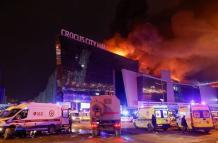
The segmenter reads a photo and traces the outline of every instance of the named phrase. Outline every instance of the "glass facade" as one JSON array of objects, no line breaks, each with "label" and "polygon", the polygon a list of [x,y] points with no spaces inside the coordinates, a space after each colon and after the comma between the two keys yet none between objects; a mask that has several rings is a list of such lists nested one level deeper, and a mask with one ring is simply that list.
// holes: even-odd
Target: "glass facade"
[{"label": "glass facade", "polygon": [[147,101],[156,102],[167,101],[167,84],[166,82],[155,78],[144,76],[140,76],[137,78],[138,84],[138,101]]},{"label": "glass facade", "polygon": [[199,103],[201,102],[201,98],[200,91],[198,86],[187,85],[179,84],[174,84],[173,87],[175,99],[175,102],[190,103],[192,100]]},{"label": "glass facade", "polygon": [[[126,97],[123,73],[120,71],[123,69],[129,70],[138,73],[138,62],[126,58],[112,53],[102,49],[62,36],[60,36],[57,41],[56,45],[56,49],[57,67],[56,72],[57,90],[56,101],[73,102],[89,102],[91,96],[95,96],[109,94],[115,94],[120,100],[122,105],[127,105],[127,101]],[[157,78],[147,75],[141,75],[137,77],[137,87],[136,89],[138,101],[162,102],[161,101],[167,102],[167,82]],[[199,102],[201,101],[200,92],[199,87],[174,83],[173,88],[175,102],[189,103],[192,100]]]},{"label": "glass facade", "polygon": [[[122,97],[124,93],[124,89],[122,90],[122,87],[116,87],[122,84],[114,84],[117,82],[123,83],[122,78],[120,74],[121,69],[126,69],[131,70],[137,72],[138,70],[138,62],[131,60],[109,52],[105,50],[81,43],[77,41],[60,36],[56,49],[57,59],[57,79],[58,93],[57,97],[59,101],[63,100],[74,101],[86,99],[89,99],[89,96],[96,95],[112,94],[116,94],[118,97]],[[115,89],[121,89],[119,92]]]},{"label": "glass facade", "polygon": [[[161,102],[162,99],[164,99],[164,102],[167,102],[167,82],[160,79],[151,77],[152,76],[140,76],[137,78],[138,86],[138,101],[144,101],[157,102]],[[174,83],[173,86],[173,90],[175,101],[175,102],[184,103],[190,103],[192,100],[199,103],[201,102],[201,99],[200,90],[198,86],[184,84]]]}]

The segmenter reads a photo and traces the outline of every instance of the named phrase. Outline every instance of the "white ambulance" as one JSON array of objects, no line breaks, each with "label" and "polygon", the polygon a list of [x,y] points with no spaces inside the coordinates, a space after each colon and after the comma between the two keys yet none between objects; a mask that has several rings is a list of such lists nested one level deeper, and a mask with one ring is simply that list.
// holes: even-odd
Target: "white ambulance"
[{"label": "white ambulance", "polygon": [[119,136],[121,132],[121,121],[120,106],[120,102],[118,98],[114,95],[102,95],[100,96],[96,96],[92,97],[90,107],[90,115],[91,125],[93,136],[98,136],[101,130],[109,130],[114,132],[116,136]]},{"label": "white ambulance", "polygon": [[178,104],[179,108],[178,109],[178,114],[179,116],[177,120],[178,126],[181,130],[182,127],[181,122],[182,117],[185,116],[185,117],[188,127],[189,130],[204,130],[202,131],[209,132],[212,128],[213,130],[214,126],[211,113],[209,108],[208,105],[202,104],[192,103],[194,104]]},{"label": "white ambulance", "polygon": [[0,119],[0,132],[4,137],[6,139],[14,135],[16,135],[16,133],[21,133],[25,135],[27,133],[31,131],[47,131],[51,134],[62,130],[69,131],[70,127],[69,120],[69,116],[68,109],[66,109],[58,105],[50,103],[36,103],[32,102],[30,103],[26,103],[15,106],[12,106],[5,110],[2,115]]}]

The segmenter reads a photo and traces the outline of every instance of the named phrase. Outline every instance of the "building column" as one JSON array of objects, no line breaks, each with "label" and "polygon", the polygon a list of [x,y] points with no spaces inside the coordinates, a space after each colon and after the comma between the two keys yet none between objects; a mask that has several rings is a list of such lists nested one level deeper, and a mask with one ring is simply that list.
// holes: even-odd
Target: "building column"
[{"label": "building column", "polygon": [[167,82],[167,102],[175,102],[175,100],[173,88],[173,81],[171,80],[171,76],[170,71],[166,70],[162,70],[161,73],[161,79]]}]

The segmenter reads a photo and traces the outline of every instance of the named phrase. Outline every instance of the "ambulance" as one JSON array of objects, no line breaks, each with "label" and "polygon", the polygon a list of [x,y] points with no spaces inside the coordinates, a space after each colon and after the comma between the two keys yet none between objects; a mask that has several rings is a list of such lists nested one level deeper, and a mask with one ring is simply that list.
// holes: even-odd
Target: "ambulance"
[{"label": "ambulance", "polygon": [[2,114],[0,120],[0,134],[6,139],[11,137],[19,133],[20,136],[20,134],[24,136],[32,131],[47,131],[51,134],[62,130],[69,131],[70,127],[69,120],[69,116],[68,109],[62,107],[58,105],[50,103],[36,103],[32,102],[30,103],[26,103],[20,104],[16,106],[12,106],[6,109]]},{"label": "ambulance", "polygon": [[215,127],[214,126],[210,109],[209,109],[208,105],[202,104],[193,103],[191,104],[178,104],[178,117],[177,121],[179,129],[183,128],[182,127],[181,122],[181,120],[184,115],[188,126],[188,129],[193,131],[197,130],[201,130],[207,132],[208,132]]},{"label": "ambulance", "polygon": [[83,112],[85,111],[81,112],[80,113],[81,121],[90,121],[90,113],[88,112]]},{"label": "ambulance", "polygon": [[119,136],[121,133],[121,121],[120,106],[120,102],[118,98],[114,95],[102,95],[100,96],[93,96],[91,100],[90,109],[90,119],[92,131],[93,136],[98,136],[102,130],[107,131],[113,131],[116,136]]},{"label": "ambulance", "polygon": [[146,105],[142,107],[141,106],[138,110],[137,116],[137,120],[136,118],[133,123],[136,128],[145,128],[149,131],[153,130],[152,119],[152,115],[156,116],[157,128],[162,128],[160,129],[167,130],[170,126],[170,124],[168,120],[168,109],[167,105],[160,105],[156,104],[158,105]]},{"label": "ambulance", "polygon": [[80,123],[81,121],[80,113],[76,110],[72,110],[74,111],[70,111],[70,118],[72,122],[76,122]]}]

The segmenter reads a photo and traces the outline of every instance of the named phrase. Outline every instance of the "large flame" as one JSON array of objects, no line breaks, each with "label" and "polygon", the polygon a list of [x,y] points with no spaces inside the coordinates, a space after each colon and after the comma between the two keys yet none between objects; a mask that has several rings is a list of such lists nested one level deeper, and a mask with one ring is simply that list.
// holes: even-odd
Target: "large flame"
[{"label": "large flame", "polygon": [[195,15],[195,12],[191,11],[179,11],[172,17],[171,21],[171,27],[174,37],[166,40],[162,35],[160,35],[156,27],[152,25],[147,23],[145,24],[141,23],[135,26],[133,30],[125,38],[117,34],[113,37],[105,41],[109,51],[117,54],[123,56],[139,61],[140,67],[140,71],[143,72],[152,74],[159,75],[161,70],[170,70],[172,74],[172,78],[179,81],[184,80],[187,76],[192,75],[201,71],[208,67],[216,65],[218,54],[218,8],[210,8],[214,6],[209,6],[201,9],[202,15]]}]

